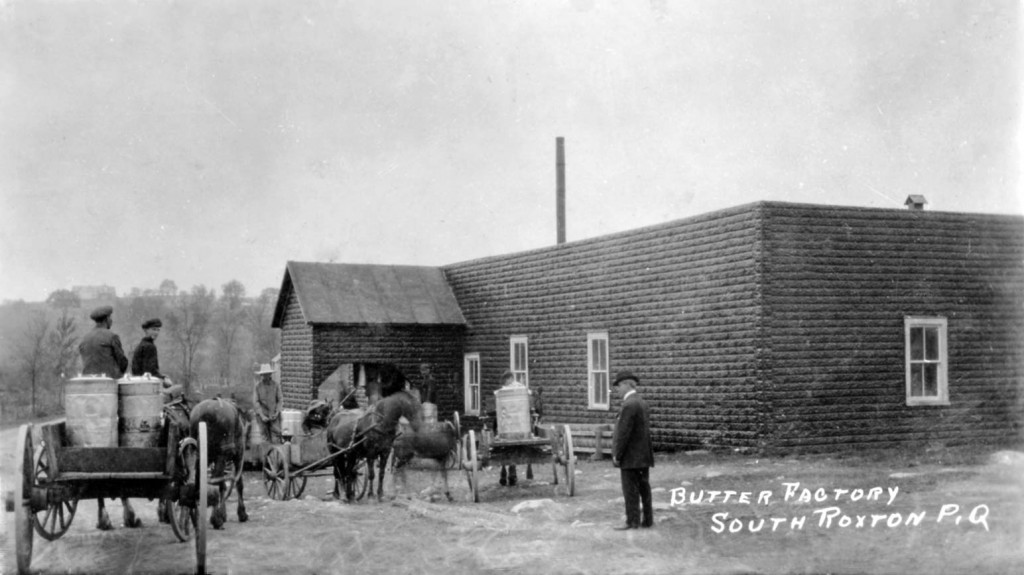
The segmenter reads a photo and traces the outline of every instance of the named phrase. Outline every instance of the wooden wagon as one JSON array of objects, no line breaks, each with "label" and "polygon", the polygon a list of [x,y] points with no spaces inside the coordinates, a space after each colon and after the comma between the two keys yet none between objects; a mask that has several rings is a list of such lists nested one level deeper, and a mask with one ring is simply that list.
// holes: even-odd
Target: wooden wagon
[{"label": "wooden wagon", "polygon": [[[283,435],[284,442],[280,444],[267,443],[263,445],[263,482],[268,497],[277,500],[287,500],[301,497],[309,477],[334,477],[334,459],[348,450],[330,454],[327,443],[327,429],[321,429],[313,431],[301,431],[292,435]],[[356,499],[361,499],[367,491],[367,464],[364,459],[357,464],[352,486]],[[335,494],[341,494],[343,487],[335,477]]]},{"label": "wooden wagon", "polygon": [[16,453],[17,458],[14,499],[8,505],[14,507],[16,556],[18,573],[29,573],[31,564],[34,532],[49,542],[57,540],[70,529],[79,501],[103,498],[135,498],[158,499],[172,511],[171,528],[180,542],[195,540],[196,573],[205,573],[207,508],[207,493],[209,488],[205,424],[200,424],[198,441],[183,443],[181,449],[197,449],[196,489],[183,489],[185,476],[181,471],[178,434],[172,425],[168,427],[165,441],[158,447],[75,447],[69,440],[64,420],[41,426],[38,432],[42,444],[33,446],[33,424],[22,425],[18,431]]},{"label": "wooden wagon", "polygon": [[479,502],[480,478],[480,470],[488,465],[506,466],[504,465],[541,464],[551,461],[553,474],[553,485],[559,485],[559,467],[562,469],[568,496],[573,496],[575,492],[575,458],[571,431],[568,425],[545,427],[546,438],[535,435],[523,438],[507,438],[495,434],[486,426],[478,436],[475,430],[470,430],[464,439],[465,443],[462,450],[464,457],[462,464],[466,471],[470,491],[474,502]]}]

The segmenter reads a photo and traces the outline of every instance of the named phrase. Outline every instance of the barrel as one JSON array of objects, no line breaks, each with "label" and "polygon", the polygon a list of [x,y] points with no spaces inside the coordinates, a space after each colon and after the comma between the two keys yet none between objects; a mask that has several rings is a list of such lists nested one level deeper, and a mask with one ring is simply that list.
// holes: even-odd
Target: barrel
[{"label": "barrel", "polygon": [[284,409],[281,413],[281,431],[283,436],[295,436],[302,435],[302,431],[303,411],[294,409]]},{"label": "barrel", "polygon": [[520,384],[513,384],[495,391],[498,432],[498,436],[507,439],[523,439],[531,436],[531,427],[529,391],[526,387]]},{"label": "barrel", "polygon": [[162,423],[163,400],[160,392],[163,381],[147,376],[141,377],[126,377],[118,382],[118,408],[119,424],[118,445],[122,447],[158,447]]},{"label": "barrel", "polygon": [[66,427],[69,443],[72,447],[118,447],[118,382],[111,378],[95,376],[83,376],[68,380],[65,384],[65,403]]},{"label": "barrel", "polygon": [[258,418],[254,417],[249,427],[248,444],[252,448],[259,446],[267,440],[264,436],[263,425],[261,421],[257,421]]}]

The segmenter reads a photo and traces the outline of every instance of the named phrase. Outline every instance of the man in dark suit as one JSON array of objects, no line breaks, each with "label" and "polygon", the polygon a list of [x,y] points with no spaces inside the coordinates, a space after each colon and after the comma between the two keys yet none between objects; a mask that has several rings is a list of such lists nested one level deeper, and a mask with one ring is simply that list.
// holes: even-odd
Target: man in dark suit
[{"label": "man in dark suit", "polygon": [[111,317],[113,310],[111,306],[101,306],[93,311],[89,316],[95,323],[94,329],[84,336],[79,346],[79,350],[83,363],[82,373],[86,375],[104,375],[109,378],[120,379],[128,367],[128,359],[125,355],[119,337],[110,330],[112,323]]},{"label": "man in dark suit", "polygon": [[626,512],[626,525],[614,527],[617,530],[634,529],[640,527],[648,528],[653,526],[653,511],[651,489],[649,478],[649,469],[654,466],[653,450],[650,435],[648,406],[636,392],[636,386],[640,381],[631,371],[621,371],[616,374],[614,382],[617,391],[622,398],[622,405],[617,419],[613,441],[613,465],[620,468],[621,482]]}]

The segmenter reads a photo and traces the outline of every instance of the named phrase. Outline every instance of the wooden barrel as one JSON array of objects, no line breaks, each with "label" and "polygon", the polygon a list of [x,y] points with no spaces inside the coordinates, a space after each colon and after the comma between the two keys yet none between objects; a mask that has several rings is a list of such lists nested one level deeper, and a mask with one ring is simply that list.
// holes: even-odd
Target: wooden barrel
[{"label": "wooden barrel", "polygon": [[159,379],[147,377],[130,377],[118,381],[118,445],[122,447],[158,447],[162,423],[163,400],[160,391],[163,383]]},{"label": "wooden barrel", "polygon": [[66,428],[70,445],[76,447],[118,447],[118,383],[115,379],[96,376],[83,376],[68,380],[64,386],[65,397]]}]

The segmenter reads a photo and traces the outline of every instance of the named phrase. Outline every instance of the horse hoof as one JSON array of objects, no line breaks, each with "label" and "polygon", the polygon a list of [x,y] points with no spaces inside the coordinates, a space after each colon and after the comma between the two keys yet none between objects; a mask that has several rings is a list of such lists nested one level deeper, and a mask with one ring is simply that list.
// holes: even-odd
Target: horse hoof
[{"label": "horse hoof", "polygon": [[140,528],[143,526],[143,522],[140,519],[136,518],[132,520],[125,522],[125,526],[129,528]]},{"label": "horse hoof", "polygon": [[238,515],[238,519],[240,523],[243,523],[248,521],[248,517],[247,513],[243,512]]},{"label": "horse hoof", "polygon": [[108,531],[113,529],[113,526],[109,523],[102,523],[102,522],[97,524],[97,529],[104,531]]}]

